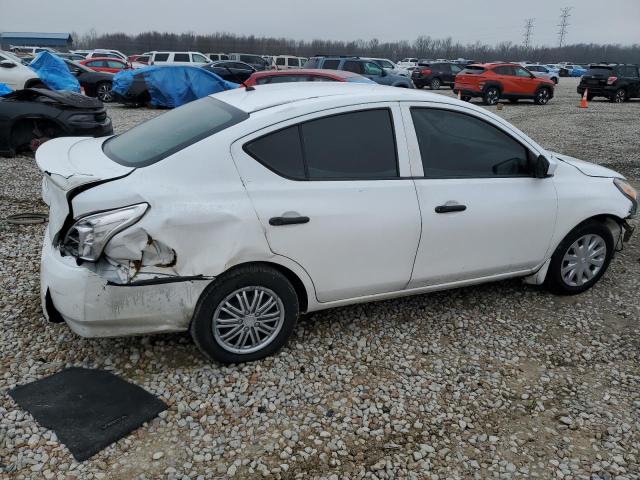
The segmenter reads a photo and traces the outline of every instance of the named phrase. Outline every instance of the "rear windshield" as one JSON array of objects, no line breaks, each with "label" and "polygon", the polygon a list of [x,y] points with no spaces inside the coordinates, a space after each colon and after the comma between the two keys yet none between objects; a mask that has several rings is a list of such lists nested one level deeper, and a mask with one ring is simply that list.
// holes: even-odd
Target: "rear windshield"
[{"label": "rear windshield", "polygon": [[247,113],[217,99],[206,97],[182,106],[145,122],[131,129],[124,133],[109,139],[103,144],[103,151],[109,158],[122,165],[133,167],[144,167],[155,163],[203,139],[242,121],[250,117]]},{"label": "rear windshield", "polygon": [[590,67],[585,74],[585,75],[590,76],[604,76],[608,77],[609,76],[613,73],[613,69],[610,67]]},{"label": "rear windshield", "polygon": [[467,66],[459,73],[464,74],[479,74],[485,71],[484,67],[469,65],[471,66]]}]

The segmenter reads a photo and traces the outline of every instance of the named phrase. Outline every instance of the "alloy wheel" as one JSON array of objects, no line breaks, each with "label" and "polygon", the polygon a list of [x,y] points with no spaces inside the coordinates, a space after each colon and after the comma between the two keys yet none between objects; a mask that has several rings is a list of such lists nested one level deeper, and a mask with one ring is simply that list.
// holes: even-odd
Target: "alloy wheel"
[{"label": "alloy wheel", "polygon": [[109,103],[113,101],[114,97],[112,90],[112,86],[107,83],[103,83],[98,86],[97,92],[97,96],[101,101],[105,103]]},{"label": "alloy wheel", "polygon": [[241,354],[252,353],[265,347],[277,337],[284,323],[285,313],[283,302],[275,292],[267,288],[256,286],[250,286],[235,290],[221,301],[213,314],[212,325],[214,338],[222,348],[232,353]]},{"label": "alloy wheel", "polygon": [[545,88],[542,89],[537,92],[537,103],[541,105],[548,103],[550,95],[549,90]]},{"label": "alloy wheel", "polygon": [[621,89],[619,89],[615,94],[615,95],[614,99],[615,103],[622,103],[626,101],[626,94],[625,90]]},{"label": "alloy wheel", "polygon": [[563,281],[566,285],[574,287],[581,286],[592,280],[601,270],[605,262],[607,254],[607,247],[603,238],[595,234],[587,234],[577,239],[568,249],[563,258],[561,266],[561,273]]},{"label": "alloy wheel", "polygon": [[492,105],[494,105],[498,103],[499,97],[499,92],[496,88],[492,88],[487,91],[486,96],[486,100],[487,104]]}]

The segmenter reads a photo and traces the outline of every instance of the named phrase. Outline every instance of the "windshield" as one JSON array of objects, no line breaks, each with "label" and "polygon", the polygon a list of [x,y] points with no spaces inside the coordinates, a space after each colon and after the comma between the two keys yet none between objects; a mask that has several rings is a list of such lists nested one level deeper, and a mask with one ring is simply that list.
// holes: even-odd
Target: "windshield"
[{"label": "windshield", "polygon": [[201,140],[244,120],[250,117],[247,113],[217,99],[206,97],[182,106],[145,122],[120,135],[108,139],[103,146],[103,151],[109,158],[122,165],[133,167],[144,167],[155,163]]}]

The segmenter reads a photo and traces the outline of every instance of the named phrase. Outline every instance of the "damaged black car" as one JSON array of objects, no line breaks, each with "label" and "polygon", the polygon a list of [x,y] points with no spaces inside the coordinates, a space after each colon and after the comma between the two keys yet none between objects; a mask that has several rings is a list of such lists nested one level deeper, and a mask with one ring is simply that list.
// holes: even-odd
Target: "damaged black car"
[{"label": "damaged black car", "polygon": [[103,104],[97,99],[66,91],[55,91],[34,88],[15,91],[0,98],[0,155],[13,156],[20,151],[35,150],[43,142],[52,138],[66,136],[86,136],[97,137],[111,135],[113,131],[111,120],[108,116]]}]

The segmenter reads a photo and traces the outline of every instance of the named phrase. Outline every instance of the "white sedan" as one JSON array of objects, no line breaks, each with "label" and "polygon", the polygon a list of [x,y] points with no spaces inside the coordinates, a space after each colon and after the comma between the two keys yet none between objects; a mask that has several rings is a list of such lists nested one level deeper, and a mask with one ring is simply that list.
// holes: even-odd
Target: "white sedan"
[{"label": "white sedan", "polygon": [[425,92],[370,85],[318,83],[298,83],[232,90],[198,100],[109,138],[61,138],[47,142],[37,151],[36,160],[44,174],[43,196],[51,211],[44,241],[41,268],[42,304],[48,319],[66,323],[81,336],[97,337],[190,330],[195,342],[208,357],[222,362],[251,361],[270,355],[286,344],[300,313],[517,277],[560,294],[580,293],[593,286],[605,272],[616,248],[632,232],[627,220],[636,214],[638,195],[620,174],[606,168],[547,151],[500,117],[468,103]]}]

